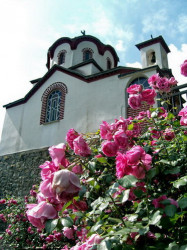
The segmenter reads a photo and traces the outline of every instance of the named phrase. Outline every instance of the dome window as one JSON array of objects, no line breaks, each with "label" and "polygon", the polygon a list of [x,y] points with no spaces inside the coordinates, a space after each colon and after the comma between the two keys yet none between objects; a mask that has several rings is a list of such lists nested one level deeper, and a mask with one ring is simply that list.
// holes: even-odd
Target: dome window
[{"label": "dome window", "polygon": [[112,63],[110,59],[111,58],[107,58],[107,70],[111,69],[112,67]]},{"label": "dome window", "polygon": [[83,61],[86,61],[93,58],[93,50],[89,48],[85,48],[84,50],[83,48]]},{"label": "dome window", "polygon": [[59,52],[57,56],[58,58],[58,65],[60,65],[66,62],[65,61],[66,52],[67,51],[63,50]]}]

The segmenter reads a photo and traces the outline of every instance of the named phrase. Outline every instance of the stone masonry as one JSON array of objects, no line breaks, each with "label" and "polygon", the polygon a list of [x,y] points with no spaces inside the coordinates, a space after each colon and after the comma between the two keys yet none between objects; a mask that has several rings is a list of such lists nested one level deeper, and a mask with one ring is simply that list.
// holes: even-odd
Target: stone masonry
[{"label": "stone masonry", "polygon": [[0,198],[5,198],[6,196],[23,197],[26,195],[29,195],[30,190],[34,184],[39,184],[41,180],[40,175],[40,170],[39,166],[46,161],[51,159],[50,158],[47,147],[43,149],[40,149],[22,152],[1,156],[0,157]]}]

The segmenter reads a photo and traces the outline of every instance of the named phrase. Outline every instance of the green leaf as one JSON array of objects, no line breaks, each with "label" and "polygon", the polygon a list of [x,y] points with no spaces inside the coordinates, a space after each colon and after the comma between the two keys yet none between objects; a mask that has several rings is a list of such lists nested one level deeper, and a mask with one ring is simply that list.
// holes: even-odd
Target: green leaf
[{"label": "green leaf", "polygon": [[186,208],[187,206],[187,198],[185,197],[183,198],[181,198],[178,202],[179,207],[182,209]]},{"label": "green leaf", "polygon": [[122,192],[121,201],[123,203],[127,201],[129,197],[130,189],[128,189]]},{"label": "green leaf", "polygon": [[162,217],[162,215],[161,215],[159,210],[155,212],[152,217],[149,223],[150,224],[155,225],[159,222]]},{"label": "green leaf", "polygon": [[61,222],[64,227],[72,227],[73,225],[73,221],[70,217],[67,217],[60,219]]},{"label": "green leaf", "polygon": [[104,222],[101,220],[99,221],[95,224],[94,225],[93,227],[92,225],[91,232],[95,232],[102,226]]},{"label": "green leaf", "polygon": [[107,207],[109,204],[109,202],[105,202],[101,204],[98,209],[101,211],[103,211],[106,207],[107,209]]},{"label": "green leaf", "polygon": [[174,242],[172,243],[170,243],[168,247],[168,248],[165,249],[169,250],[179,250],[179,246]]},{"label": "green leaf", "polygon": [[183,141],[185,141],[186,143],[187,139],[187,135],[183,135]]},{"label": "green leaf", "polygon": [[177,167],[164,171],[164,174],[178,174],[180,171],[181,167],[177,166],[179,167]]},{"label": "green leaf", "polygon": [[98,161],[101,163],[107,163],[107,159],[105,157],[104,157],[97,158],[97,162]]},{"label": "green leaf", "polygon": [[45,224],[45,229],[47,233],[51,233],[56,227],[58,222],[58,219],[53,219],[55,220],[47,220]]},{"label": "green leaf", "polygon": [[172,119],[176,117],[170,112],[168,112],[167,118],[170,119]]},{"label": "green leaf", "polygon": [[131,124],[129,124],[127,129],[129,130],[133,130],[134,125],[133,124],[132,122]]},{"label": "green leaf", "polygon": [[171,204],[172,205],[167,205],[164,209],[165,212],[167,216],[172,217],[175,215],[177,208],[176,206]]},{"label": "green leaf", "polygon": [[179,250],[186,250],[187,249],[187,245],[182,245],[184,246],[181,246]]},{"label": "green leaf", "polygon": [[146,228],[141,228],[139,229],[139,233],[140,235],[144,235],[149,231],[149,227],[144,227]]},{"label": "green leaf", "polygon": [[173,185],[175,188],[179,188],[181,186],[185,186],[187,183],[187,176],[185,176],[181,178],[174,182],[173,181]]},{"label": "green leaf", "polygon": [[103,240],[97,247],[96,249],[99,250],[111,250],[112,249],[112,245],[110,241],[111,240]]},{"label": "green leaf", "polygon": [[66,209],[66,208],[72,204],[72,200],[68,201],[70,202],[65,203],[61,211],[61,214],[63,214],[63,213]]},{"label": "green leaf", "polygon": [[111,186],[110,187],[107,191],[106,193],[107,195],[111,195],[118,191],[119,187],[119,183],[115,182],[117,183],[115,183]]},{"label": "green leaf", "polygon": [[136,197],[141,198],[144,193],[141,189],[136,189],[132,192],[134,193]]},{"label": "green leaf", "polygon": [[132,175],[128,175],[126,176],[125,176],[122,178],[118,180],[118,183],[125,188],[135,187],[136,186],[136,182],[139,181]]},{"label": "green leaf", "polygon": [[86,186],[82,186],[80,191],[79,192],[79,196],[81,200],[82,198],[86,192],[87,191]]}]

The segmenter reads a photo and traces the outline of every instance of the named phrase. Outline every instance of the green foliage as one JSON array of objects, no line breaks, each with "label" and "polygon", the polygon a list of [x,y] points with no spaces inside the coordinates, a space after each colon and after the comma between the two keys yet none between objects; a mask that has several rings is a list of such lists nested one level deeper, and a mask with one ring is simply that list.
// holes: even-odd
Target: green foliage
[{"label": "green foliage", "polygon": [[[40,248],[45,243],[49,249],[60,249],[67,245],[69,249],[76,244],[79,239],[77,232],[80,233],[82,229],[86,229],[86,237],[88,238],[95,233],[99,235],[103,239],[99,245],[95,244],[90,249],[106,250],[147,249],[176,249],[181,250],[185,249],[187,242],[186,232],[187,232],[186,222],[187,195],[186,190],[187,178],[186,173],[187,159],[186,155],[187,149],[185,130],[180,125],[171,112],[165,119],[158,116],[160,109],[152,109],[151,118],[146,121],[158,131],[163,132],[167,128],[172,128],[176,136],[171,140],[166,140],[163,135],[154,142],[151,133],[146,130],[146,133],[138,137],[132,139],[134,144],[143,147],[147,154],[152,155],[152,164],[150,170],[147,171],[144,179],[139,179],[131,175],[125,175],[122,179],[117,179],[116,174],[116,161],[115,157],[106,157],[101,150],[101,140],[99,133],[86,135],[86,138],[92,150],[92,155],[88,157],[80,157],[76,155],[69,148],[67,153],[69,161],[73,164],[81,164],[84,173],[80,175],[81,189],[78,195],[63,205],[58,218],[53,220],[47,220],[45,224],[45,229],[40,233],[37,232],[36,228],[32,227],[34,233],[29,235],[26,231],[30,225],[28,221],[20,221],[13,224],[13,217],[8,218],[8,214],[12,214],[17,215],[21,213],[25,214],[24,201],[20,202],[18,206],[6,206],[2,213],[6,214],[8,223],[12,224],[11,230],[14,232],[11,236],[4,233],[3,238],[4,243],[9,244],[14,247],[23,247],[27,239]],[[74,238],[68,239],[63,235],[61,240],[48,243],[44,240],[47,236],[55,232],[63,232],[64,228],[68,228],[74,230]],[[81,202],[86,202],[88,209],[82,209],[76,206]],[[129,131],[133,130],[138,121],[136,121],[128,126]],[[16,236],[20,236],[20,242],[16,241]],[[16,228],[20,228],[20,233],[16,232]],[[87,239],[82,239],[81,245]],[[101,154],[99,158],[95,156]],[[162,196],[164,198],[159,201]],[[45,236],[43,239],[41,234]]]}]

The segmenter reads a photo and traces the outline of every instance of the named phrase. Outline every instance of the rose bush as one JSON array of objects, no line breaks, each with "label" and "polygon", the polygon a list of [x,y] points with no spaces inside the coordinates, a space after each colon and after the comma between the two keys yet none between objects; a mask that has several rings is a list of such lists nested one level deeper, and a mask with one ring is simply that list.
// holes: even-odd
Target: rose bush
[{"label": "rose bush", "polygon": [[[0,204],[5,207],[1,212],[0,219],[8,224],[6,230],[0,237],[2,244],[7,244],[19,249],[25,247],[45,249],[78,250],[133,249],[185,249],[187,242],[186,234],[187,230],[185,221],[187,204],[186,186],[187,182],[186,169],[187,164],[186,107],[181,110],[178,118],[162,107],[140,112],[135,118],[130,117],[126,119],[121,117],[110,124],[104,120],[96,133],[88,134],[82,134],[70,128],[66,137],[67,144],[62,143],[48,148],[51,159],[40,166],[41,170],[41,183],[30,191],[31,196],[21,203],[10,199],[0,199]],[[141,95],[142,100],[152,105],[155,97],[155,90],[144,91],[142,86],[131,86],[128,90],[129,94],[133,96]],[[153,75],[150,81],[153,88],[166,91],[168,85],[165,78],[162,82],[158,75]],[[141,132],[141,124],[144,120],[148,126],[145,133]],[[176,80],[169,78],[170,86],[176,84]],[[132,103],[137,107],[136,101]]]}]

